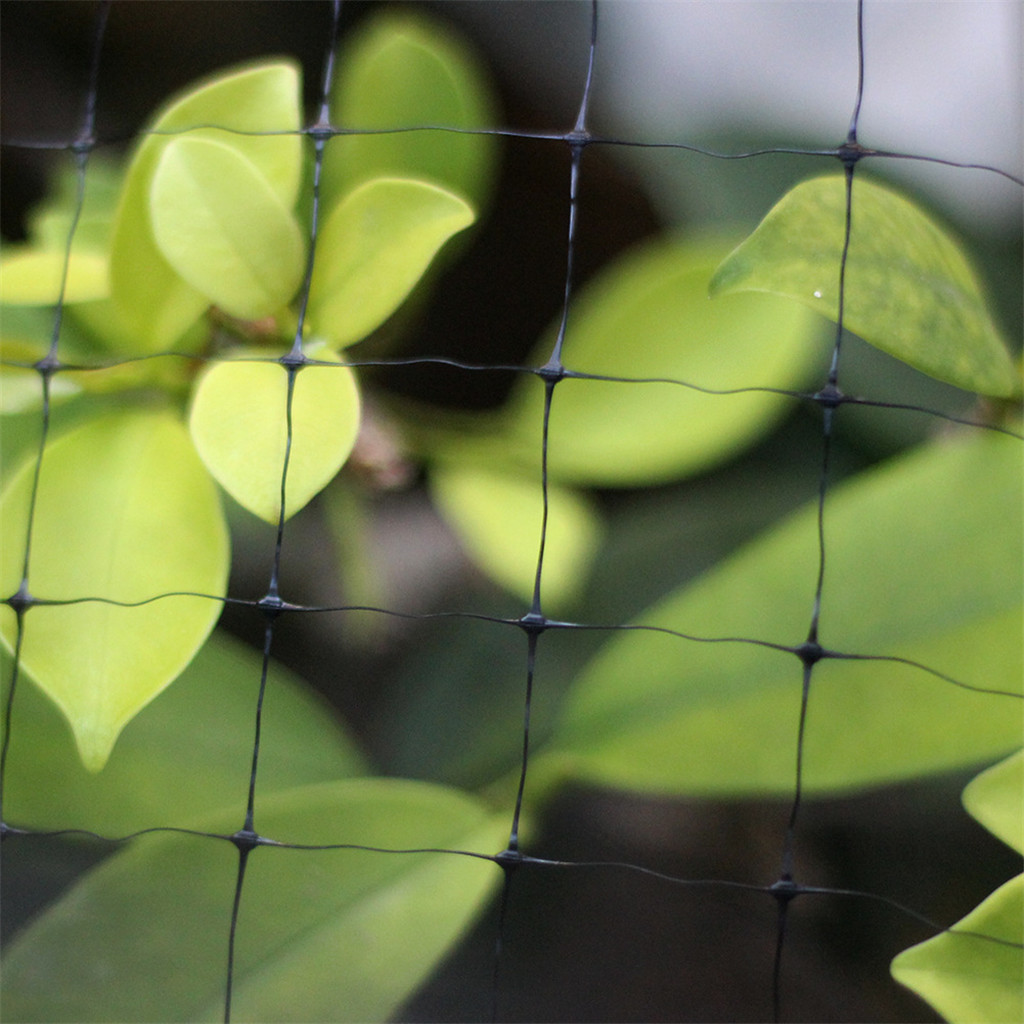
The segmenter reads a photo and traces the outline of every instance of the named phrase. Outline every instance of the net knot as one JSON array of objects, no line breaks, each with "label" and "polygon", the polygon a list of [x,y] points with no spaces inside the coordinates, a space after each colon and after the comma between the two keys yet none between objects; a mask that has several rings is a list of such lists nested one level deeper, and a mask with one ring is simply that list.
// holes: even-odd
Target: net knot
[{"label": "net knot", "polygon": [[507,872],[513,869],[523,862],[523,856],[518,849],[514,849],[510,847],[495,855],[494,859],[496,864]]},{"label": "net knot", "polygon": [[271,618],[275,617],[283,611],[284,607],[284,602],[280,597],[276,590],[272,590],[257,602],[257,607],[261,609],[267,616]]},{"label": "net knot", "polygon": [[549,627],[550,621],[538,611],[530,611],[517,620],[516,624],[520,626],[527,634],[540,634]]},{"label": "net knot", "polygon": [[553,357],[552,359],[542,366],[536,369],[535,372],[548,386],[552,386],[560,381],[567,376],[567,371],[563,365]]},{"label": "net knot", "polygon": [[303,353],[298,346],[286,354],[279,357],[278,362],[289,371],[296,371],[312,361]]},{"label": "net knot", "polygon": [[91,132],[87,132],[71,143],[69,147],[69,151],[80,160],[88,156],[96,145],[96,138]]},{"label": "net knot", "polygon": [[242,854],[247,854],[263,843],[263,839],[254,831],[248,828],[244,828],[239,830],[228,838]]},{"label": "net knot", "polygon": [[592,134],[586,129],[575,128],[563,136],[565,142],[574,148],[583,148],[593,140]]},{"label": "net knot", "polygon": [[830,382],[811,397],[826,409],[834,409],[845,402],[847,398],[844,394],[834,383]]},{"label": "net knot", "polygon": [[800,889],[789,874],[785,873],[774,883],[769,888],[769,893],[781,904],[786,905],[800,893]]},{"label": "net knot", "polygon": [[50,377],[63,368],[63,363],[54,355],[51,352],[33,364],[33,368],[41,375],[45,377]]},{"label": "net knot", "polygon": [[798,656],[805,666],[809,668],[825,657],[825,650],[816,641],[809,640],[794,649],[794,653]]},{"label": "net knot", "polygon": [[27,830],[15,827],[8,824],[4,821],[0,821],[0,841],[15,837],[29,834]]},{"label": "net knot", "polygon": [[27,586],[27,581],[23,579],[17,591],[4,602],[12,609],[19,618],[23,615],[25,611],[36,603],[36,599],[30,593]]},{"label": "net knot", "polygon": [[305,133],[314,140],[315,143],[324,143],[328,140],[334,137],[337,133],[333,126],[328,122],[318,121],[305,129]]},{"label": "net knot", "polygon": [[846,168],[850,168],[871,151],[866,149],[854,140],[848,138],[836,151],[836,155]]}]

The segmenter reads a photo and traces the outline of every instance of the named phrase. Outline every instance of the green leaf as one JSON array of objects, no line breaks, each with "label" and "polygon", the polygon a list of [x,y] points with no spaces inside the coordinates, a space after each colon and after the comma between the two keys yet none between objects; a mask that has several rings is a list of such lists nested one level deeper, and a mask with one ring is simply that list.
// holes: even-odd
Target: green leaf
[{"label": "green leaf", "polygon": [[211,139],[184,137],[168,142],[154,172],[150,196],[150,209],[155,240],[165,259],[186,281],[229,314],[242,319],[258,319],[273,314],[290,300],[301,280],[304,267],[304,245],[297,223],[264,177],[248,159],[229,146]]},{"label": "green leaf", "polygon": [[[931,444],[834,489],[824,512],[827,559],[821,615],[821,644],[845,653],[899,656],[921,662],[968,684],[1019,693],[1022,685],[1022,509],[1019,441],[1003,436],[978,434]],[[611,640],[575,683],[550,750],[548,770],[570,772],[608,785],[677,794],[783,794],[792,793],[803,666],[794,655],[740,642],[702,643],[651,632],[626,632]],[[840,792],[960,767],[1002,754],[1020,745],[1019,699],[964,690],[920,670],[888,662],[825,659],[813,670],[803,762],[805,792]],[[639,623],[708,638],[751,638],[797,646],[807,637],[818,557],[816,506],[810,506],[639,617]]]},{"label": "green leaf", "polygon": [[[1022,966],[1024,935],[1024,874],[1006,883],[948,931],[901,953],[891,962],[892,977],[925,999],[952,1024],[1018,1024],[1024,1004],[1024,972]],[[984,935],[1004,940],[1000,943],[987,940]],[[963,931],[981,933],[976,935],[956,934]]]},{"label": "green leaf", "polygon": [[[666,378],[712,389],[754,387],[799,389],[822,352],[811,315],[792,304],[766,296],[736,296],[717,304],[708,301],[707,288],[711,273],[729,246],[713,239],[697,243],[660,239],[642,244],[624,255],[581,290],[570,314],[563,359],[570,370],[613,377]],[[550,422],[548,470],[555,480],[595,486],[621,487],[663,482],[699,472],[733,456],[766,433],[791,405],[783,396],[758,391],[722,397],[668,382],[625,383],[568,378],[557,385]],[[426,437],[426,447],[453,459],[534,467],[541,451],[544,393],[542,382],[524,374],[512,393],[505,413],[488,430],[475,436],[465,430]],[[547,362],[555,336],[555,327],[527,360],[535,367]]]},{"label": "green leaf", "polygon": [[[391,854],[360,850],[304,851],[263,847],[250,855],[240,911],[233,1005],[233,1019],[288,1021],[385,1021],[393,1015],[464,931],[501,875],[489,861],[443,853]],[[161,835],[140,839],[87,876],[11,944],[4,965],[5,1016],[13,1020],[82,1021],[215,1021],[223,1018],[228,925],[238,857],[230,844],[200,837]],[[442,848],[494,853],[507,838],[507,816],[491,817],[483,806],[455,791],[393,779],[345,781],[295,789],[259,800],[256,823],[261,833],[282,842],[363,844],[388,848]],[[233,832],[242,822],[222,817],[199,826]]]},{"label": "green leaf", "polygon": [[963,803],[968,812],[991,832],[1018,852],[1024,853],[1024,749],[983,772],[969,783],[963,793]]},{"label": "green leaf", "polygon": [[14,251],[8,250],[0,263],[0,302],[7,305],[56,305],[61,298],[61,285],[67,261],[67,277],[63,297],[65,302],[71,303],[91,300],[105,297],[109,293],[108,260],[104,253],[73,251],[69,260],[63,251],[39,251],[18,246]]},{"label": "green leaf", "polygon": [[[103,771],[97,775],[83,771],[65,723],[34,686],[20,684],[16,695],[10,755],[5,781],[5,814],[8,821],[36,829],[81,828],[111,836],[198,819],[215,809],[230,809],[239,820],[244,813],[254,737],[254,716],[263,658],[256,652],[216,630],[180,677],[127,725]],[[263,796],[303,784],[365,774],[364,762],[336,715],[298,678],[272,661],[268,678],[259,766],[259,793]],[[10,661],[3,659],[4,679],[10,679]]]},{"label": "green leaf", "polygon": [[422,276],[441,247],[449,238],[473,222],[475,214],[460,197],[428,183],[413,180],[381,178],[360,185],[335,207],[326,220],[319,237],[309,300],[310,318],[318,333],[342,348],[366,336],[396,310]]},{"label": "green leaf", "polygon": [[[277,361],[255,352],[240,352],[238,358],[212,364],[203,372],[196,385],[189,420],[193,442],[208,470],[240,505],[275,526],[280,516],[281,483],[288,435],[288,370]],[[360,413],[359,393],[352,370],[340,365],[307,365],[296,371],[291,404],[291,443],[287,475],[286,518],[296,513],[333,478],[349,456],[358,433]],[[337,363],[337,356],[323,346],[310,346],[306,355],[321,361]]]},{"label": "green leaf", "polygon": [[[433,500],[457,532],[469,555],[497,582],[529,603],[533,595],[543,512],[539,481],[469,466],[450,465],[434,467],[430,474],[430,489]],[[578,595],[586,581],[589,564],[599,545],[602,528],[597,511],[582,493],[549,485],[549,514],[542,583],[545,607],[563,606]]]},{"label": "green leaf", "polygon": [[[1021,381],[1004,342],[987,309],[979,282],[959,243],[926,214],[903,197],[858,175],[853,184],[851,237],[845,275],[844,326],[878,348],[940,380],[987,395],[1010,396],[1020,393]],[[781,199],[752,234],[720,265],[710,285],[713,296],[743,291],[769,292],[790,297],[834,320],[838,320],[838,286],[846,216],[845,175],[829,175],[800,183]]]},{"label": "green leaf", "polygon": [[183,280],[162,255],[153,236],[150,215],[150,187],[162,153],[176,135],[187,132],[190,139],[211,139],[228,146],[254,165],[287,210],[297,198],[301,167],[299,71],[291,62],[277,62],[230,70],[176,99],[159,114],[136,151],[128,171],[112,237],[111,272],[112,295],[123,317],[135,335],[137,351],[161,351],[177,339],[202,313],[209,303],[206,296]]},{"label": "green leaf", "polygon": [[[342,45],[331,103],[332,123],[345,128],[363,130],[433,126],[478,129],[494,126],[494,104],[485,75],[469,49],[451,31],[428,20],[418,11],[388,11],[369,19]],[[434,131],[414,131],[388,134],[358,134],[335,138],[326,145],[321,192],[330,207],[357,185],[376,177],[408,177],[422,179],[461,195],[479,207],[483,205],[494,172],[496,140],[491,136]]]},{"label": "green leaf", "polygon": [[[68,601],[72,604],[34,604],[26,610],[21,658],[24,669],[61,710],[72,727],[82,762],[92,772],[103,767],[122,728],[185,668],[216,622],[226,586],[229,556],[227,532],[216,493],[179,420],[168,413],[126,410],[88,423],[50,444],[43,458],[33,521],[28,587],[36,601]],[[0,560],[0,581],[5,595],[19,590],[35,463],[30,458],[15,475],[0,500],[0,514],[8,537],[17,539],[5,545]],[[10,606],[0,607],[0,637],[9,650],[16,644],[16,618]],[[102,601],[140,603],[134,608]]]},{"label": "green leaf", "polygon": [[[70,309],[72,320],[86,330],[95,350],[99,346],[106,352],[117,353],[130,353],[138,351],[136,340],[139,336],[130,321],[126,320],[121,306],[109,298],[80,303]],[[174,348],[176,353],[190,353],[199,351],[208,341],[208,332],[204,331],[202,321],[193,321],[190,327],[176,337]]]}]

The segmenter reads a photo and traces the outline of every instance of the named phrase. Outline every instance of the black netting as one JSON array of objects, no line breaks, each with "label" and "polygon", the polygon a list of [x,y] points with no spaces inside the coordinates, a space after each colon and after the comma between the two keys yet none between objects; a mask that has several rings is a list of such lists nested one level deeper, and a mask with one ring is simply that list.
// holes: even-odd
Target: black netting
[{"label": "black netting", "polygon": [[[357,346],[345,355],[371,396],[351,473],[365,500],[349,577],[332,569],[353,513],[339,490],[275,527],[233,510],[231,575],[218,626],[261,652],[262,670],[234,706],[246,709],[223,748],[236,761],[244,812],[227,827],[159,819],[131,834],[92,827],[75,788],[63,823],[38,825],[24,806],[4,817],[5,942],[91,868],[122,850],[180,833],[181,847],[154,857],[151,886],[189,885],[190,858],[232,855],[216,964],[229,1016],[238,976],[276,949],[248,893],[274,891],[263,873],[273,857],[310,858],[308,900],[363,858],[400,859],[425,849],[456,892],[461,868],[489,861],[497,886],[465,936],[397,1014],[404,1019],[800,1020],[936,1019],[887,977],[892,955],[956,922],[1019,866],[959,811],[958,794],[978,766],[828,800],[802,792],[808,733],[838,731],[814,715],[816,680],[850,662],[900,664],[914,684],[965,688],[1019,718],[1019,697],[975,674],[949,670],[943,650],[933,660],[830,646],[829,596],[845,587],[832,573],[829,503],[842,482],[941,431],[998,435],[1019,444],[1012,418],[886,359],[844,330],[846,246],[838,285],[840,322],[822,335],[817,373],[806,387],[770,386],[739,368],[728,387],[674,374],[605,374],[573,359],[576,297],[621,251],[669,226],[686,234],[737,222],[742,238],[790,184],[826,170],[845,173],[847,243],[853,182],[891,174],[944,208],[978,250],[1006,334],[1020,337],[1020,176],[990,132],[946,144],[946,131],[965,112],[934,105],[926,133],[908,117],[906,136],[879,112],[901,104],[891,66],[905,44],[889,5],[830,5],[827,28],[814,5],[424,4],[476,37],[496,66],[504,110],[493,128],[504,146],[495,197],[473,240],[442,267],[398,345]],[[309,288],[323,222],[317,189],[323,153],[342,137],[327,105],[336,43],[373,12],[373,4],[11,4],[4,4],[4,236],[18,240],[55,164],[79,189],[66,249],[75,237],[91,165],[131,144],[162,99],[201,75],[238,60],[289,52],[304,64]],[[793,725],[791,792],[762,799],[638,794],[531,765],[553,733],[570,684],[612,636],[658,631],[683,672],[696,652],[740,645],[789,663],[793,686],[781,711]],[[722,404],[754,391],[779,393],[787,407],[770,433],[717,468],[645,487],[598,487],[593,497],[608,525],[605,543],[574,603],[550,602],[549,465],[573,439],[558,431],[559,399],[582,387],[704,392]],[[502,851],[427,838],[410,844],[352,838],[340,817],[291,834],[261,830],[261,809],[288,819],[276,788],[293,756],[275,713],[275,661],[305,677],[352,727],[379,774],[481,790],[501,811],[509,840]],[[514,597],[485,580],[425,498],[422,466],[402,447],[400,422],[449,423],[498,409],[526,376],[543,396],[527,449],[540,506],[531,601]],[[741,635],[651,624],[645,611],[801,505],[817,501],[817,542],[801,578],[808,610],[799,635]],[[46,353],[29,361],[9,347],[4,367],[33,373],[43,401],[10,417],[4,459],[34,458],[36,482],[53,444],[83,412],[58,401],[60,384],[151,363],[181,368],[193,357],[172,349],[136,356],[68,358],[60,302]],[[760,96],[730,122],[706,115],[689,95],[714,68],[714,43],[749,17],[752,35],[736,38],[741,59],[722,69],[722,93],[774,92],[790,79],[789,52],[771,48],[803,12],[811,27],[798,45],[819,76],[791,124],[760,121]],[[98,592],[53,601],[33,584],[34,504],[22,532],[3,537],[23,569],[7,601],[3,775],[17,785],[20,706],[32,684],[21,664],[21,642],[41,607],[112,600]],[[665,79],[681,98],[677,123],[631,118],[668,40],[703,30],[709,51]],[[293,391],[316,364],[303,350],[303,299],[290,353],[275,360],[286,378],[289,436]],[[88,948],[76,966],[51,965],[55,988],[103,966],[102,948]],[[159,608],[172,626],[179,595],[158,591],[121,604]],[[628,49],[642,18],[664,18],[664,27]],[[218,741],[218,723],[196,723],[197,746]],[[337,984],[338,1018],[350,1019],[345,982]],[[361,585],[352,566],[373,564],[374,585]],[[551,323],[546,359],[528,362]],[[649,105],[663,117],[674,105],[658,94]],[[998,95],[1011,120],[1019,97]],[[1001,32],[977,14],[977,33]],[[826,58],[841,45],[842,67]]]}]

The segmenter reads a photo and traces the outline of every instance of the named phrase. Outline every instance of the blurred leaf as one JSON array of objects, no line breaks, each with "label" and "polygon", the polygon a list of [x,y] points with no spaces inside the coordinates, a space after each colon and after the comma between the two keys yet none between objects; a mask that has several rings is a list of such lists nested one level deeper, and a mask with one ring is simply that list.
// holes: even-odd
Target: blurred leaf
[{"label": "blurred leaf", "polygon": [[[344,603],[351,605],[382,608],[388,606],[390,596],[386,583],[386,568],[373,543],[373,509],[362,482],[355,473],[341,473],[321,492],[320,506],[335,558],[336,573],[342,589]],[[345,644],[353,649],[372,649],[384,642],[391,624],[387,616],[373,615],[346,616],[344,634]]]},{"label": "blurred leaf", "polygon": [[210,303],[205,295],[185,282],[165,260],[154,240],[150,217],[150,188],[161,154],[175,136],[187,132],[190,139],[211,139],[228,146],[255,166],[287,210],[291,208],[298,193],[301,164],[299,73],[296,66],[285,61],[233,69],[195,88],[165,107],[139,145],[128,171],[112,237],[111,272],[112,295],[134,336],[138,352],[160,351],[176,340],[201,314]]},{"label": "blurred leaf", "polygon": [[[35,347],[37,354],[33,359],[40,358],[48,350],[53,334],[55,315],[55,310],[35,307],[19,306],[5,309],[0,320],[0,342],[4,347],[4,359],[22,359],[24,354],[23,348],[26,343]],[[11,354],[7,355],[9,345]]]},{"label": "blurred leaf", "polygon": [[1024,854],[1024,749],[981,773],[967,785],[963,793],[963,803],[968,812],[991,832],[1018,852]]},{"label": "blurred leaf", "polygon": [[[261,353],[241,351],[238,358],[212,364],[199,376],[188,421],[193,441],[206,467],[235,500],[254,514],[274,525],[279,523],[282,475],[289,432],[288,407],[288,373],[283,365]],[[350,455],[359,427],[360,409],[359,394],[353,372],[345,366],[307,365],[296,371],[291,407],[291,443],[287,476],[286,518],[295,514],[332,479]],[[308,357],[336,363],[338,357],[321,345],[307,348]]]},{"label": "blurred leaf", "polygon": [[[127,410],[87,423],[49,445],[42,463],[34,511],[28,585],[34,599],[73,602],[31,605],[24,615],[23,668],[61,709],[72,727],[83,763],[92,772],[102,768],[122,728],[185,668],[216,622],[227,580],[229,553],[227,532],[217,495],[179,420],[168,413]],[[14,476],[0,499],[0,513],[7,536],[18,540],[4,546],[0,563],[3,593],[15,594],[20,586],[35,465],[31,457]],[[0,609],[0,639],[13,651],[17,630],[15,612],[6,605]],[[147,602],[131,609],[102,601]]]},{"label": "blurred leaf", "polygon": [[[1018,1024],[1024,1005],[1024,972],[1022,966],[1024,935],[1024,874],[1006,883],[954,926],[957,931],[970,930],[981,935],[965,935],[947,931],[898,955],[892,962],[891,971],[894,978],[925,999],[952,1024],[973,1024],[982,1020],[988,1024]],[[991,936],[1011,945],[989,941],[983,936]]]},{"label": "blurred leaf", "polygon": [[[52,193],[27,216],[29,244],[6,247],[0,262],[0,302],[9,305],[56,305],[60,298],[65,262],[69,263],[64,302],[73,303],[106,297],[109,293],[109,238],[121,175],[116,165],[97,157],[88,164],[80,210],[78,169],[65,166],[54,178]],[[73,226],[75,231],[68,261],[68,241]]]},{"label": "blurred leaf", "polygon": [[[21,362],[26,366],[6,365],[0,366],[0,415],[10,415],[40,409],[42,405],[43,386],[41,374],[31,366],[46,355],[46,348],[31,341],[24,341],[5,333],[0,342],[0,356],[4,361]],[[65,375],[59,374],[50,379],[50,399],[56,401],[74,396],[80,392],[80,387]]]},{"label": "blurred leaf", "polygon": [[[840,652],[908,657],[975,686],[1019,692],[1022,684],[1022,544],[1019,442],[1004,436],[976,434],[930,445],[841,485],[830,494],[825,513],[827,561],[821,618],[821,644]],[[711,794],[780,794],[792,792],[803,665],[790,654],[739,642],[700,643],[649,631],[616,635],[576,682],[547,758],[550,772],[567,772],[609,785],[666,793]],[[805,791],[838,792],[964,766],[1002,753],[1020,744],[1020,702],[1012,697],[970,692],[909,666],[884,662],[825,659],[813,670],[803,764]],[[701,637],[755,638],[794,646],[806,639],[819,555],[815,506],[774,528],[700,579],[650,609],[638,622]]]},{"label": "blurred leaf", "polygon": [[[477,129],[493,127],[495,105],[485,76],[470,50],[449,30],[425,18],[419,10],[386,11],[368,19],[342,46],[331,102],[332,123],[342,128],[364,130],[434,126]],[[479,208],[484,205],[494,173],[496,139],[485,135],[430,131],[413,131],[389,134],[358,134],[335,138],[326,145],[322,193],[329,208],[355,186],[378,176],[420,178],[463,196]]]},{"label": "blurred leaf", "polygon": [[[580,291],[570,316],[563,359],[570,370],[613,377],[666,378],[710,389],[801,387],[820,352],[814,318],[795,305],[764,296],[736,296],[715,304],[707,299],[708,280],[728,246],[711,241],[696,244],[658,238],[629,251]],[[625,383],[567,378],[557,385],[550,422],[549,471],[557,481],[617,487],[656,483],[694,474],[731,457],[769,430],[790,405],[784,397],[760,390],[723,397],[669,382]],[[448,457],[498,465],[511,462],[533,469],[541,451],[544,392],[542,382],[523,374],[500,418],[479,434],[435,432],[425,446]],[[548,360],[554,336],[553,331],[530,356],[529,365],[540,366]]]},{"label": "blurred leaf", "polygon": [[[1019,394],[1021,378],[989,313],[977,279],[960,246],[933,219],[897,193],[857,176],[853,184],[851,237],[845,275],[844,326],[877,347],[932,376],[965,389],[997,397]],[[793,298],[836,321],[838,317],[838,286],[846,216],[846,177],[841,174],[811,179],[792,188],[772,209],[752,235],[735,250],[717,270],[710,285],[713,296],[745,291],[769,292]]]},{"label": "blurred leaf", "polygon": [[38,251],[25,247],[15,247],[12,251],[9,247],[0,264],[0,303],[12,305],[56,305],[61,296],[61,286],[67,262],[67,276],[63,296],[65,302],[71,303],[91,300],[105,297],[109,293],[108,260],[104,253],[73,250],[69,260],[63,251]]},{"label": "blurred leaf", "polygon": [[65,250],[73,222],[75,226],[75,240],[97,249],[107,250],[124,174],[121,162],[97,150],[90,154],[85,173],[85,187],[79,211],[79,171],[77,162],[67,162],[58,169],[51,182],[51,193],[28,213],[26,220],[27,233],[33,245],[41,250]]},{"label": "blurred leaf", "polygon": [[[289,1021],[386,1021],[413,993],[469,924],[501,874],[492,862],[444,853],[394,854],[360,850],[306,851],[260,847],[249,858],[240,914],[233,1005],[233,1019]],[[142,838],[92,872],[12,942],[4,963],[5,1017],[21,1020],[72,1021],[212,1021],[222,1019],[229,917],[238,854],[228,843],[202,837],[167,834]],[[261,833],[281,842],[361,844],[394,849],[429,848],[469,850],[491,855],[507,838],[507,816],[491,817],[483,806],[456,791],[394,779],[330,782],[263,797],[256,820]],[[242,824],[236,817],[221,817],[198,826],[232,832]]]},{"label": "blurred leaf", "polygon": [[150,208],[155,240],[163,256],[185,280],[228,314],[243,319],[258,319],[273,314],[291,299],[301,280],[304,267],[304,246],[297,222],[253,164],[228,145],[210,139],[185,137],[168,142],[159,160],[151,183]]},{"label": "blurred leaf", "polygon": [[[38,455],[42,432],[40,411],[42,404],[42,388],[38,373],[4,366],[0,373],[0,392],[5,391],[11,381],[12,401],[25,404],[22,412],[14,410],[5,414],[0,425],[0,490],[23,468],[24,461]],[[124,399],[120,395],[114,403],[105,396],[89,396],[67,393],[57,396],[61,415],[52,417],[47,435],[51,443],[79,426],[92,421],[105,412],[111,412],[123,407]],[[61,373],[52,379],[51,384],[65,378],[64,391],[69,383],[78,384],[85,373],[77,375]],[[35,377],[34,387],[36,394],[35,401],[32,396],[33,386],[28,374]],[[6,356],[8,343],[5,339],[2,351]],[[45,348],[34,357],[38,358],[45,353]],[[136,368],[141,364],[132,363]]]},{"label": "blurred leaf", "polygon": [[[112,352],[135,352],[137,348],[135,340],[138,336],[131,324],[124,316],[121,307],[110,298],[80,303],[68,308],[65,327],[72,323],[83,328],[85,336],[89,338],[93,350],[99,347]],[[209,325],[201,318],[195,321],[174,339],[174,353],[182,354],[197,353],[208,344],[210,336]],[[62,329],[62,345],[66,330]]]},{"label": "blurred leaf", "polygon": [[419,280],[444,242],[473,222],[475,214],[459,196],[424,182],[402,179],[379,178],[363,183],[347,196],[331,211],[320,232],[310,294],[310,317],[318,333],[342,347],[365,337],[395,311]]},{"label": "blurred leaf", "polygon": [[[16,695],[10,757],[5,778],[5,814],[9,822],[37,829],[82,828],[112,837],[147,828],[196,820],[214,809],[232,808],[239,821],[244,812],[251,764],[256,703],[262,665],[259,653],[215,631],[180,677],[127,725],[102,773],[84,772],[65,723],[33,685],[20,685]],[[299,785],[365,774],[365,763],[337,717],[301,680],[276,663],[271,663],[266,694],[258,782],[260,797]],[[3,659],[4,678],[10,678],[10,661]]]},{"label": "blurred leaf", "polygon": [[[449,465],[432,467],[430,474],[431,497],[459,536],[470,557],[501,585],[529,603],[533,596],[543,513],[542,494],[538,481],[470,466]],[[596,553],[602,530],[598,512],[584,494],[564,488],[548,486],[549,512],[541,592],[546,608],[562,607],[577,596],[586,581],[590,561]]]},{"label": "blurred leaf", "polygon": [[[195,370],[187,357],[172,355],[141,360],[113,361],[109,364],[79,363],[75,353],[84,342],[75,328],[74,318],[65,316],[62,321],[60,347],[62,358],[68,365],[49,378],[49,396],[51,403],[64,403],[60,418],[51,422],[49,436],[52,440],[57,432],[63,432],[82,418],[93,418],[101,412],[95,401],[101,396],[117,395],[122,408],[126,399],[123,392],[148,390],[166,395],[185,394]],[[37,437],[43,400],[42,374],[34,367],[45,358],[50,347],[49,340],[39,340],[13,333],[0,338],[0,356],[10,362],[0,367],[0,411],[5,417],[3,443],[8,441],[6,433],[15,428],[10,416],[35,412],[34,418],[26,421],[33,425],[33,435]],[[13,446],[9,452],[6,447],[0,456],[7,476],[20,465],[21,458],[13,452]],[[70,417],[66,400],[78,397],[94,401],[78,415]],[[110,305],[104,302],[78,305],[77,312],[89,306]],[[71,369],[77,363],[89,368]],[[19,312],[29,311],[32,307],[20,307]],[[52,313],[46,312],[46,318],[52,320]]]}]

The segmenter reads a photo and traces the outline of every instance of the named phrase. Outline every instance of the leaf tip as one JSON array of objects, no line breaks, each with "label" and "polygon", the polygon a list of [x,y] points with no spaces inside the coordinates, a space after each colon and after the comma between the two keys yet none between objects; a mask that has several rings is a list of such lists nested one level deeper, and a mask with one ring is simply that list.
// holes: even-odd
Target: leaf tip
[{"label": "leaf tip", "polygon": [[91,774],[95,775],[102,771],[108,762],[114,746],[121,731],[121,725],[111,729],[99,727],[95,725],[77,722],[73,724],[75,741],[79,757],[85,769]]}]

